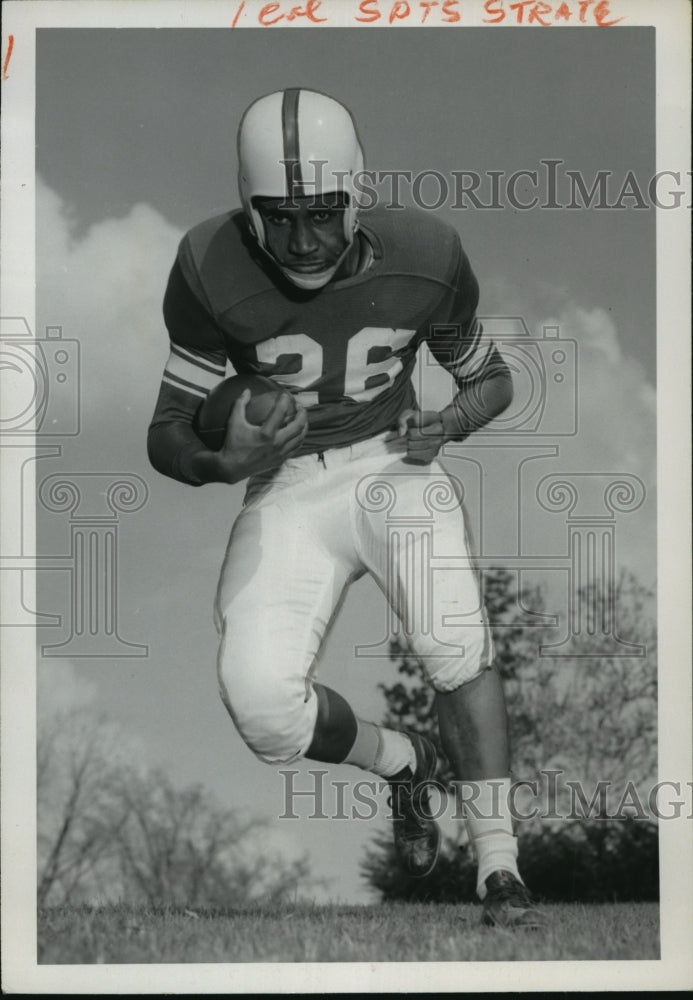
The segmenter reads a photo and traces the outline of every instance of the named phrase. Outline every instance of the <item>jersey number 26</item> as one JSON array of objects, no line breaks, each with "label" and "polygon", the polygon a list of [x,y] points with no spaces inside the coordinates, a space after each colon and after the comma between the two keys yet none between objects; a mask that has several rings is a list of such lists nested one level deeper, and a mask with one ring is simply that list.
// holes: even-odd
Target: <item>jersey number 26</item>
[{"label": "jersey number 26", "polygon": [[[364,327],[348,340],[342,395],[358,402],[368,402],[390,387],[403,368],[403,363],[396,353],[407,346],[416,330],[369,327]],[[292,373],[266,372],[276,381],[294,391],[302,404],[308,408],[319,403],[318,383],[330,374],[324,371],[324,353],[321,345],[306,334],[298,333],[269,339],[256,345],[257,360],[262,364],[275,365],[282,356],[290,355],[293,362],[300,357],[300,368],[292,364]]]}]

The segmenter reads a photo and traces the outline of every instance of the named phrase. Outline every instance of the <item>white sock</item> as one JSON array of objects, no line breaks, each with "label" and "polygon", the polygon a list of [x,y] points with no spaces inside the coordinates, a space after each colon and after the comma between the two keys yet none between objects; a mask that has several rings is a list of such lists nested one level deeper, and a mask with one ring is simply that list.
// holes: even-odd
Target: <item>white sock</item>
[{"label": "white sock", "polygon": [[508,778],[494,779],[460,783],[464,793],[464,809],[467,828],[477,861],[477,894],[482,901],[486,894],[485,880],[494,870],[508,870],[522,883],[517,864],[517,839],[514,835],[508,799],[512,779]]},{"label": "white sock", "polygon": [[408,766],[413,773],[416,767],[416,757],[413,745],[406,734],[384,728],[358,719],[356,739],[344,762],[351,764],[386,778],[394,776]]}]

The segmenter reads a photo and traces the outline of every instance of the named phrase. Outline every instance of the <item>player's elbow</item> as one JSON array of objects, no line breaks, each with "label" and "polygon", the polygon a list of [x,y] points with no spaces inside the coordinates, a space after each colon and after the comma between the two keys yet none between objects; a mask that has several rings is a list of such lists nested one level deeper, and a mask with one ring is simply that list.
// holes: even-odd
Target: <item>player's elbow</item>
[{"label": "player's elbow", "polygon": [[497,348],[493,349],[482,376],[484,387],[483,393],[487,412],[488,419],[492,419],[506,410],[513,400],[514,390],[512,375],[509,367]]},{"label": "player's elbow", "polygon": [[484,406],[488,420],[492,419],[506,410],[510,405],[513,399],[514,391],[512,376],[508,366],[498,353],[485,373],[483,391]]},{"label": "player's elbow", "polygon": [[514,396],[514,386],[512,376],[508,367],[504,363],[504,371],[499,374],[497,387],[498,389],[497,397],[498,413],[502,413],[509,407],[513,400]]},{"label": "player's elbow", "polygon": [[151,424],[147,431],[146,445],[148,458],[151,465],[158,471],[160,471],[157,464],[158,460],[157,435],[155,424]]},{"label": "player's elbow", "polygon": [[172,476],[170,459],[168,454],[170,450],[167,446],[167,437],[165,429],[163,425],[152,422],[148,429],[146,442],[146,446],[148,458],[151,465],[156,471],[163,475],[170,477]]}]

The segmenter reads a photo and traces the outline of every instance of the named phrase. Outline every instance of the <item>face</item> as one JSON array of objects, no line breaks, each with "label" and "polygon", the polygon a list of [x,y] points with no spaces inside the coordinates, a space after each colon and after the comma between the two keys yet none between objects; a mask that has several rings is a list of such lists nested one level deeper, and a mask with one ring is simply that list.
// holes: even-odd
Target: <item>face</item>
[{"label": "face", "polygon": [[254,202],[261,216],[264,226],[266,248],[281,268],[300,276],[318,275],[335,267],[349,245],[344,234],[345,201],[342,193],[295,197],[290,201],[284,198],[257,198]]}]

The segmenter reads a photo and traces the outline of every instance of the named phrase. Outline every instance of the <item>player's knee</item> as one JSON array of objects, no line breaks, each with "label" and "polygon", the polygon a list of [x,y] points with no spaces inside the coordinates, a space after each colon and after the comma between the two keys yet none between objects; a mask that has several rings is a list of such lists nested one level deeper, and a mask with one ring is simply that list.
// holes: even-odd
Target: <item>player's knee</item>
[{"label": "player's knee", "polygon": [[235,670],[229,673],[220,670],[219,675],[221,697],[243,740],[256,755],[268,763],[287,763],[303,755],[311,741],[315,724],[316,700],[314,696],[306,700],[305,685],[283,683],[275,678],[270,685],[266,680],[259,682]]},{"label": "player's knee", "polygon": [[443,693],[453,691],[479,676],[490,665],[489,650],[489,643],[486,629],[479,629],[465,636],[463,650],[457,655],[432,657],[425,660],[426,673],[434,689]]}]

